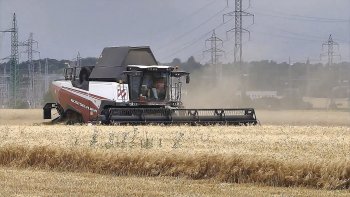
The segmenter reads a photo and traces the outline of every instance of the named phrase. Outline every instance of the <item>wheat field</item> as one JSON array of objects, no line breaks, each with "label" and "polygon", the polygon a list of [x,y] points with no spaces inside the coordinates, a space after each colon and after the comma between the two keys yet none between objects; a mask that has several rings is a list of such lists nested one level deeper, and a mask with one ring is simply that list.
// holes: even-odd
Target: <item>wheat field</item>
[{"label": "wheat field", "polygon": [[[346,121],[329,126],[312,122],[303,126],[297,124],[293,126],[269,124],[255,127],[205,126],[194,127],[188,126],[141,126],[47,125],[39,119],[38,111],[15,112],[10,110],[7,114],[13,113],[12,118],[2,119],[0,127],[0,176],[5,178],[0,184],[5,187],[6,194],[13,194],[14,188],[18,188],[15,193],[21,194],[25,191],[35,195],[35,187],[41,195],[56,194],[97,195],[97,194],[109,196],[113,194],[137,196],[234,196],[254,196],[258,195],[273,196],[327,196],[334,195],[345,196],[350,195],[350,128],[346,126]],[[39,180],[44,176],[50,176],[50,184],[37,181],[18,181],[27,176]],[[80,194],[68,189],[64,182],[58,182],[62,178],[71,184],[82,189]],[[30,113],[34,115],[22,124],[18,118]],[[327,119],[334,119],[346,112],[331,112],[336,115]],[[126,186],[118,188],[110,186],[121,182]],[[104,185],[97,187],[84,185],[89,183]],[[155,185],[159,185],[157,192],[151,189]],[[316,112],[314,117],[325,116]],[[203,189],[208,187],[213,189]]]}]

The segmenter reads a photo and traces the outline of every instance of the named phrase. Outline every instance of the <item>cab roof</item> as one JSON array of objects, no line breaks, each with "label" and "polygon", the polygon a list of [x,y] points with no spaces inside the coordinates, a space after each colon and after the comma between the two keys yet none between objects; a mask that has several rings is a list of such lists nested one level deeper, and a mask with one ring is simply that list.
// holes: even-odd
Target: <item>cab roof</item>
[{"label": "cab roof", "polygon": [[130,65],[156,66],[159,66],[149,46],[135,47],[126,46],[124,47],[110,47],[104,48],[100,57],[96,65],[92,71],[90,76],[90,80],[97,81],[115,81],[122,80],[126,77],[122,73],[127,70],[126,67]]}]

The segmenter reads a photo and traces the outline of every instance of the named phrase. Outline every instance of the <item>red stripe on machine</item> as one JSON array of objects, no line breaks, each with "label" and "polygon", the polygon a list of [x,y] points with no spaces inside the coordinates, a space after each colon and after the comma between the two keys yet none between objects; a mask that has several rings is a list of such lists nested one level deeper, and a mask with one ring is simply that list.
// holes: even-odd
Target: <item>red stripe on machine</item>
[{"label": "red stripe on machine", "polygon": [[62,87],[64,88],[71,91],[82,94],[86,96],[92,97],[92,98],[100,100],[103,100],[108,99],[100,96],[85,92],[70,88],[66,87]]}]

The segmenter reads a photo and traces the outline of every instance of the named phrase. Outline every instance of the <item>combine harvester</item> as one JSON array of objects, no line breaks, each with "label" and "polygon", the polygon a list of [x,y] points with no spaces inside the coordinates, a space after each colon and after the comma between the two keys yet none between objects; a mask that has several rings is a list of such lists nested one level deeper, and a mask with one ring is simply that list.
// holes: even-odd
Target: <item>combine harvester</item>
[{"label": "combine harvester", "polygon": [[54,81],[51,90],[56,103],[48,103],[43,107],[44,115],[44,119],[51,119],[51,109],[56,108],[60,116],[52,122],[62,121],[69,123],[83,122],[88,123],[117,124],[180,124],[201,125],[218,124],[241,125],[255,125],[257,122],[254,109],[249,108],[243,109],[185,109],[181,100],[182,88],[183,82],[190,83],[190,74],[175,67],[158,65],[157,61],[149,47],[110,47],[104,49],[96,65],[97,66],[65,68],[65,79]]}]

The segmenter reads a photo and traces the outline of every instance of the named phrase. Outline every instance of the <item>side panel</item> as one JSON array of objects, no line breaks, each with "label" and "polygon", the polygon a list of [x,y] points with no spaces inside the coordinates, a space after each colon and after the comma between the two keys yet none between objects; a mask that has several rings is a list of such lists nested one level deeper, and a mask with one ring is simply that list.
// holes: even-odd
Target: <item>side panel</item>
[{"label": "side panel", "polygon": [[107,100],[106,98],[96,95],[92,94],[87,91],[72,87],[70,81],[56,81],[52,83],[54,93],[57,103],[59,103],[65,111],[68,110],[72,110],[77,112],[81,114],[85,123],[93,120],[96,120],[100,112],[100,108],[102,100]]},{"label": "side panel", "polygon": [[121,84],[114,82],[102,82],[90,81],[89,84],[89,92],[92,94],[101,96],[107,99],[112,100],[118,102],[128,102],[129,100],[129,89],[127,84]]}]

